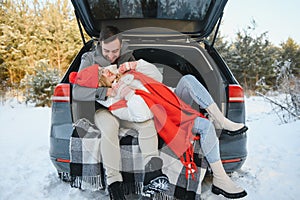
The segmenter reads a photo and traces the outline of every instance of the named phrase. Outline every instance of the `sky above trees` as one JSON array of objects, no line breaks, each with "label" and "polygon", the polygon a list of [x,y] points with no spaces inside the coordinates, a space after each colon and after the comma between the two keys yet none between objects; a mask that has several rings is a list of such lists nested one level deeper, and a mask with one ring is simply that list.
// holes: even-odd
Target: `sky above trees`
[{"label": "sky above trees", "polygon": [[299,9],[300,5],[300,1],[296,0],[288,0],[284,1],[276,0],[242,0],[244,1],[236,0],[229,0],[224,10],[223,23],[221,27],[221,31],[224,35],[228,36],[228,39],[233,39],[238,31],[242,29],[247,27],[250,23],[253,18],[257,24],[256,33],[260,34],[267,31],[269,39],[272,43],[278,46],[281,43],[285,41],[290,37],[294,39],[299,45],[300,41],[300,28],[298,20],[300,16]]}]

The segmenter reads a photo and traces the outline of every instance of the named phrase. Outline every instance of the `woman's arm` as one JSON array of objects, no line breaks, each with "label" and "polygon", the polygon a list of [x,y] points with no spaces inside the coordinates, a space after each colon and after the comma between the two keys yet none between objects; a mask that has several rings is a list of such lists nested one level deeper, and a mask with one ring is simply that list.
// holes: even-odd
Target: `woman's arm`
[{"label": "woman's arm", "polygon": [[155,65],[146,61],[142,59],[140,59],[140,60],[132,62],[127,62],[120,65],[119,70],[120,73],[124,73],[127,71],[131,70],[135,70],[148,76],[154,79],[159,82],[162,82],[163,77],[162,75]]},{"label": "woman's arm", "polygon": [[141,59],[137,61],[137,65],[135,70],[148,76],[159,82],[162,82],[163,78],[162,74],[160,72],[157,67],[153,64],[146,61],[142,59]]}]

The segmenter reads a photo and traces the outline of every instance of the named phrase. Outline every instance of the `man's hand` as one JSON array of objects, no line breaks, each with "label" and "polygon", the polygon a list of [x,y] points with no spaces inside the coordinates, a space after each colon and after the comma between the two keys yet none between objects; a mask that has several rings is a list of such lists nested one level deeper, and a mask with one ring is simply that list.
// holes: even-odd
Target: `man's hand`
[{"label": "man's hand", "polygon": [[113,89],[112,88],[108,88],[107,91],[107,92],[106,96],[110,97],[115,96],[115,93]]}]

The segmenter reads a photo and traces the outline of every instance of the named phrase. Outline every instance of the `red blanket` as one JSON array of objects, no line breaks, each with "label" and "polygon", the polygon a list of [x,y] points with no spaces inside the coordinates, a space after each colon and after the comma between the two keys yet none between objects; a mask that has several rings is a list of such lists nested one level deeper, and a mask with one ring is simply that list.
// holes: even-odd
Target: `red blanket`
[{"label": "red blanket", "polygon": [[[195,110],[176,96],[176,94],[163,84],[141,73],[132,70],[129,73],[133,74],[136,79],[140,80],[150,93],[146,92],[142,90],[136,90],[136,94],[140,95],[145,101],[153,113],[156,129],[160,136],[170,148],[181,160],[187,169],[186,176],[190,173],[196,172],[196,166],[193,160],[193,147],[192,142],[199,139],[199,137],[195,137],[192,133],[192,128],[194,124],[194,119],[197,117],[204,117],[203,114]],[[185,159],[183,158],[185,153]]]}]

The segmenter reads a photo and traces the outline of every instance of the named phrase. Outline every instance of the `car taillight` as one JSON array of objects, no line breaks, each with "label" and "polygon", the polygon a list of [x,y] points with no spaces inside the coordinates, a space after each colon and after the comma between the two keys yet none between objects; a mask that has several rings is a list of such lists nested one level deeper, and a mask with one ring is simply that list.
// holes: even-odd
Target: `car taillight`
[{"label": "car taillight", "polygon": [[244,102],[244,93],[243,88],[239,85],[229,85],[229,101],[230,103],[235,102]]},{"label": "car taillight", "polygon": [[53,102],[70,102],[70,84],[58,84],[55,89],[52,98],[51,98]]}]

